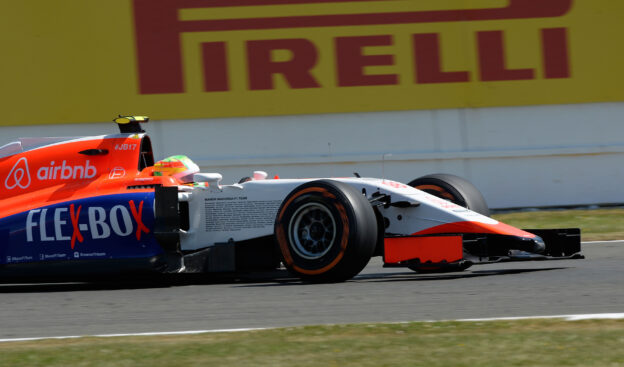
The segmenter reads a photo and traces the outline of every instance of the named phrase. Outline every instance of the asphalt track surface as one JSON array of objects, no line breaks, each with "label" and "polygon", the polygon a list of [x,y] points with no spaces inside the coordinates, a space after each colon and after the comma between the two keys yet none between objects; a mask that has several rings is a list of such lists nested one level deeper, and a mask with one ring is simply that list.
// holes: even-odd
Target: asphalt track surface
[{"label": "asphalt track surface", "polygon": [[113,334],[294,326],[298,325],[433,320],[624,312],[624,242],[583,244],[583,252],[587,259],[492,264],[475,266],[463,272],[440,274],[416,274],[406,269],[382,268],[380,258],[374,258],[365,270],[353,280],[337,284],[304,284],[282,272],[242,279],[180,279],[171,284],[157,284],[141,282],[104,283],[22,284],[0,284],[0,339],[63,336]]}]

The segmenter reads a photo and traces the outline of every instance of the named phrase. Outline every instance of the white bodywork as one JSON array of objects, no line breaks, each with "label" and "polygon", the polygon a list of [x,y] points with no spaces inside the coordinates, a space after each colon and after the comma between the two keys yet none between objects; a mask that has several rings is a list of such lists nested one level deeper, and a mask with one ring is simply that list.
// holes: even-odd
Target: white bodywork
[{"label": "white bodywork", "polygon": [[[207,187],[194,187],[179,193],[179,200],[188,202],[190,222],[189,230],[181,234],[181,250],[196,250],[232,240],[236,242],[272,235],[274,231],[274,224],[281,204],[288,194],[298,186],[318,179],[262,179],[231,185],[218,185],[214,183]],[[387,233],[410,235],[442,224],[458,222],[473,222],[494,225],[499,223],[495,220],[398,182],[375,178],[331,178],[353,186],[366,195],[370,199],[374,193],[390,195],[392,202],[404,201],[420,205],[407,207],[379,206],[382,215],[389,220],[389,225],[386,229]]]}]

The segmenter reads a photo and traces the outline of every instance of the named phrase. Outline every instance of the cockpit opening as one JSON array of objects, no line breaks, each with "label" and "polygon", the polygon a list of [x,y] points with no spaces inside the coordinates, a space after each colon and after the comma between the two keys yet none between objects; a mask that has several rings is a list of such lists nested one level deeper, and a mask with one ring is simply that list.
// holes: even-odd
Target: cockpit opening
[{"label": "cockpit opening", "polygon": [[152,147],[150,138],[147,135],[142,138],[140,149],[140,153],[138,170],[140,172],[147,167],[150,167],[154,165],[154,159]]}]

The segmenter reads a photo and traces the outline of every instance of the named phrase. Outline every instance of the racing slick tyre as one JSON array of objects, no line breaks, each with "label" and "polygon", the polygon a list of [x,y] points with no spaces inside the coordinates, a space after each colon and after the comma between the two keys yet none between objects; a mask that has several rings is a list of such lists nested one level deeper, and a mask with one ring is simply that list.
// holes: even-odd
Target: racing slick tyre
[{"label": "racing slick tyre", "polygon": [[[440,198],[444,199],[483,215],[489,216],[490,212],[486,202],[479,190],[470,182],[458,176],[447,174],[432,174],[415,179],[407,184],[411,186]],[[450,265],[440,267],[412,266],[408,266],[409,269],[419,273],[437,273],[458,271],[462,271],[471,265],[463,264],[448,264]]]},{"label": "racing slick tyre", "polygon": [[470,182],[460,177],[449,174],[433,174],[418,178],[408,183],[411,186],[428,193],[452,202],[456,204],[486,216],[490,216],[490,211],[484,198],[478,189]]},{"label": "racing slick tyre", "polygon": [[374,252],[377,240],[377,223],[373,208],[368,201],[358,190],[347,184],[330,180],[318,180],[301,185],[292,191],[283,201],[276,218],[275,233],[285,266],[293,273],[303,279],[314,282],[338,282],[347,280],[358,274],[367,264]]}]

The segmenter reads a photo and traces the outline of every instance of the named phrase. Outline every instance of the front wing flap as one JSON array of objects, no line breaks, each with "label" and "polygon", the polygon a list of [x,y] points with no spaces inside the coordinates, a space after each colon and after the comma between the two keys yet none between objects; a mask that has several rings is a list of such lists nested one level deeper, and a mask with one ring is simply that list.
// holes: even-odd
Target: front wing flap
[{"label": "front wing flap", "polygon": [[[568,259],[582,259],[580,232],[578,228],[527,230],[539,237],[534,240],[513,236],[489,234],[452,234],[434,235],[388,236],[384,238],[384,249],[383,254],[385,267],[408,267],[416,269],[462,270],[474,264],[482,264],[507,261],[545,260]],[[531,242],[538,241],[543,240],[545,250],[541,253],[532,252],[528,249],[536,247]]]},{"label": "front wing flap", "polygon": [[384,238],[384,250],[383,254],[385,267],[401,267],[410,266],[418,264],[426,264],[429,266],[456,263],[463,261],[463,235],[412,235],[410,236],[393,236]]}]

